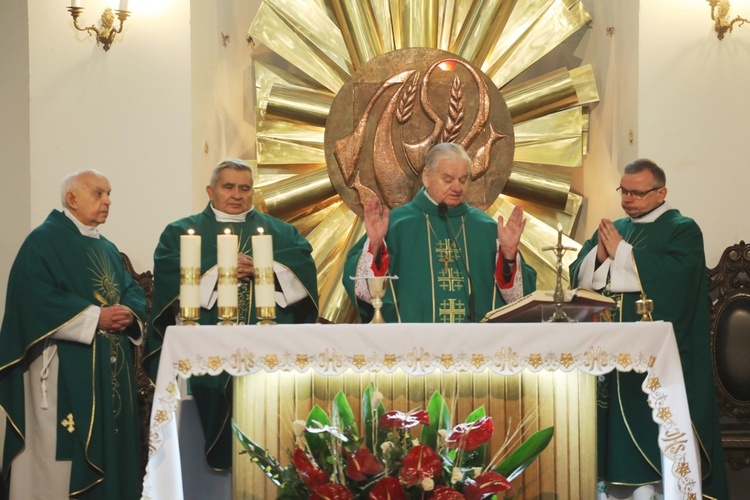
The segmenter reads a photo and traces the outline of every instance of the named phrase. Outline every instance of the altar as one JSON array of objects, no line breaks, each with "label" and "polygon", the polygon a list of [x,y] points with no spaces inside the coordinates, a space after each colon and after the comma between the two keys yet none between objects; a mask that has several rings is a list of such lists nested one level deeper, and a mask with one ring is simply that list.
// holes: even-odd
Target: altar
[{"label": "altar", "polygon": [[697,444],[692,432],[679,355],[671,323],[656,322],[622,324],[600,323],[566,324],[455,324],[311,325],[170,327],[165,338],[156,382],[149,440],[149,458],[142,497],[149,499],[183,499],[180,452],[175,413],[181,396],[177,377],[227,372],[233,376],[279,374],[314,374],[320,378],[350,373],[405,374],[406,378],[448,373],[491,374],[514,376],[523,373],[580,373],[600,375],[614,370],[648,372],[643,390],[658,424],[665,497],[671,500],[701,494]]}]

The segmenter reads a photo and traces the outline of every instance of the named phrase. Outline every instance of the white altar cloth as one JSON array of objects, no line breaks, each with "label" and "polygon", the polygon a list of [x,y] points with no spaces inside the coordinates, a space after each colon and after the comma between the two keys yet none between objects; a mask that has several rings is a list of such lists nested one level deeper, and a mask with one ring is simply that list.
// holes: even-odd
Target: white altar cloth
[{"label": "white altar cloth", "polygon": [[515,374],[523,370],[579,370],[596,376],[615,370],[649,372],[642,388],[658,424],[665,499],[701,498],[701,486],[697,444],[692,430],[680,359],[671,323],[651,323],[505,324],[483,324],[279,325],[271,327],[245,326],[185,326],[168,328],[161,352],[150,423],[149,458],[144,484],[143,499],[183,499],[180,455],[175,414],[180,396],[176,377],[226,372],[232,375],[245,375],[260,371],[307,371],[335,375],[350,369],[356,372],[375,370],[391,372],[399,368],[408,373],[422,375],[438,370],[481,371],[488,369],[499,374]]}]

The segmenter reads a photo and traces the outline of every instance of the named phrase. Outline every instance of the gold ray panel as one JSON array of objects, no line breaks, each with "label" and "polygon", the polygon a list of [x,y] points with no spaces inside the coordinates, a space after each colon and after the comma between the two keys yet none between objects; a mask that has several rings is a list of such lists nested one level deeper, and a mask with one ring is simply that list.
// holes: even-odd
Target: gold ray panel
[{"label": "gold ray panel", "polygon": [[495,48],[482,68],[498,87],[502,87],[511,80],[591,20],[590,16],[583,5],[579,3],[570,8],[561,0],[554,0],[521,34],[505,47]]},{"label": "gold ray panel", "polygon": [[279,119],[324,127],[334,96],[331,92],[281,84],[273,85],[266,104],[266,119]]},{"label": "gold ray panel", "polygon": [[375,14],[369,1],[357,0],[329,0],[338,25],[341,29],[343,37],[355,71],[368,61],[386,52],[378,32]]},{"label": "gold ray panel", "polygon": [[527,200],[519,199],[503,195],[509,202],[515,205],[520,205],[523,209],[525,213],[539,220],[543,223],[555,229],[560,223],[564,234],[569,236],[574,233],[575,225],[580,209],[583,203],[583,197],[575,193],[568,193],[564,210],[557,210],[553,208]]},{"label": "gold ray panel", "polygon": [[[526,438],[538,429],[555,426],[555,435],[552,442],[535,463],[513,482],[514,488],[510,491],[517,500],[547,498],[562,500],[575,500],[594,497],[596,489],[595,429],[596,425],[595,400],[596,378],[576,371],[533,373],[526,371],[514,376],[501,376],[489,372],[436,372],[423,376],[409,376],[400,370],[393,373],[367,372],[360,374],[349,372],[339,376],[321,376],[311,371],[306,373],[284,372],[269,373],[261,371],[252,375],[236,378],[234,386],[234,420],[246,434],[286,465],[290,462],[286,452],[293,444],[292,421],[305,418],[315,404],[330,413],[330,402],[339,391],[343,391],[355,415],[361,415],[362,392],[373,382],[385,396],[383,403],[389,410],[408,411],[419,407],[425,408],[433,392],[438,389],[448,402],[453,423],[464,422],[470,412],[482,405],[493,418],[495,431],[488,447],[489,457],[501,445],[506,435],[514,431],[528,415],[537,415],[523,423],[523,434]],[[234,500],[275,498],[277,489],[254,464],[240,455],[233,472],[233,496]],[[235,440],[234,452],[239,453],[241,445]]]},{"label": "gold ray panel", "polygon": [[287,218],[302,214],[307,215],[334,202],[338,197],[328,177],[326,167],[322,167],[309,173],[292,177],[260,188],[261,203],[267,213],[280,218]]},{"label": "gold ray panel", "polygon": [[560,210],[564,209],[567,203],[571,180],[569,176],[536,171],[515,163],[512,168],[510,177],[503,190],[503,194],[541,204]]},{"label": "gold ray panel", "polygon": [[351,61],[339,29],[315,1],[308,0],[264,0],[249,30],[248,34],[265,45],[330,90],[336,92],[341,87],[351,71]]},{"label": "gold ray panel", "polygon": [[510,15],[516,5],[517,0],[480,0],[473,3],[464,21],[460,32],[450,47],[449,51],[461,56],[480,67],[491,51],[504,29]]},{"label": "gold ray panel", "polygon": [[530,163],[576,167],[582,166],[582,156],[583,152],[582,139],[582,130],[583,124],[581,108],[574,108],[524,122],[515,125],[514,129],[516,140],[516,147],[514,157],[514,162],[526,162]]}]

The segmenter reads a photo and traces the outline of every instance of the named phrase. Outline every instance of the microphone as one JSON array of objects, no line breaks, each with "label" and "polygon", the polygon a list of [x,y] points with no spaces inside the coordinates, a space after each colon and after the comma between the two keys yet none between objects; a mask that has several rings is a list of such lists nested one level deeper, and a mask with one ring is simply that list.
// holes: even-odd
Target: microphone
[{"label": "microphone", "polygon": [[447,214],[448,210],[448,205],[444,202],[439,202],[437,206],[440,218],[444,220],[449,229],[452,240],[455,245],[458,256],[464,266],[468,283],[469,317],[469,322],[474,322],[475,313],[474,300],[474,295],[472,281],[468,268],[468,264],[464,259],[456,236]]}]

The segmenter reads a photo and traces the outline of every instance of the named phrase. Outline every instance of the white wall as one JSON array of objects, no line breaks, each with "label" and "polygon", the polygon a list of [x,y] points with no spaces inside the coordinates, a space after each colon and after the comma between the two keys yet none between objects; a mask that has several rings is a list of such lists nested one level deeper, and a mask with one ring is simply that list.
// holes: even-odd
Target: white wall
[{"label": "white wall", "polygon": [[[713,29],[709,7],[705,1],[663,0],[641,1],[639,100],[639,153],[651,157],[665,167],[668,176],[669,200],[685,214],[695,219],[703,229],[708,266],[716,265],[724,248],[742,239],[750,240],[750,221],[746,208],[748,157],[748,124],[750,117],[750,26],[743,26],[719,41]],[[732,14],[750,17],[750,0],[731,0]]]}]

